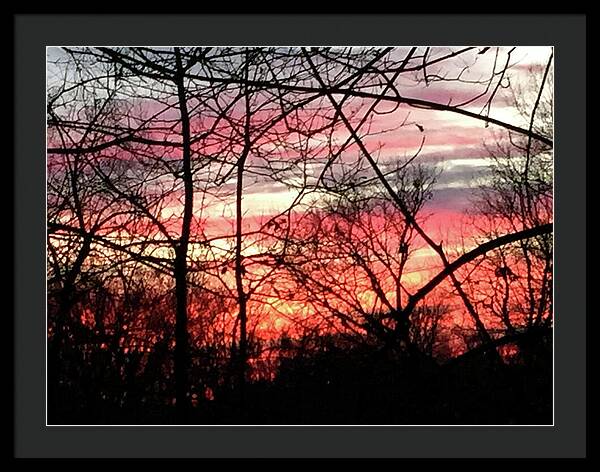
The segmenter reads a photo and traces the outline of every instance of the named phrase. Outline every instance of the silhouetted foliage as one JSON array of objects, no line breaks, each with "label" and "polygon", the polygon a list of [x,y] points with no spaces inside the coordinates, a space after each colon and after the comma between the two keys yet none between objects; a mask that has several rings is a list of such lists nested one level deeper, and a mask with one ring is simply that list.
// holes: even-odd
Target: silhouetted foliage
[{"label": "silhouetted foliage", "polygon": [[[202,360],[197,369],[192,368],[192,405],[190,421],[199,424],[545,424],[552,422],[552,374],[551,331],[543,331],[514,342],[519,344],[519,355],[510,357],[504,365],[492,364],[482,352],[473,352],[441,364],[427,354],[396,354],[376,345],[357,344],[331,335],[313,335],[292,341],[283,337],[278,365],[272,379],[255,379],[245,386],[245,402],[252,407],[239,411],[236,383],[222,382],[223,371],[215,362],[218,355],[211,349],[192,351],[192,356]],[[134,353],[121,354],[119,367],[110,358],[111,352],[97,350],[86,355],[73,351],[63,360],[70,365],[72,382],[63,384],[51,397],[52,403],[50,422],[111,424],[116,423],[176,423],[172,404],[173,390],[160,367],[169,361],[168,352],[164,351],[160,360],[160,346],[148,356]]]}]

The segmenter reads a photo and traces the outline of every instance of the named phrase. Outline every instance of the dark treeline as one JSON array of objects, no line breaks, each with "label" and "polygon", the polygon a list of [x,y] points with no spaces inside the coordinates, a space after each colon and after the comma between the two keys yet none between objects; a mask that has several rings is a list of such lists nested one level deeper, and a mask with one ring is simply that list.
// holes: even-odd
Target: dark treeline
[{"label": "dark treeline", "polygon": [[[329,335],[291,341],[287,338],[275,340],[279,353],[272,377],[247,381],[242,399],[232,376],[234,371],[215,349],[192,350],[193,365],[190,393],[193,405],[189,413],[189,424],[547,424],[552,422],[552,337],[548,329],[526,335],[506,345],[514,346],[518,343],[520,355],[512,357],[510,361],[497,364],[482,352],[471,352],[442,364],[423,354],[395,354],[373,345],[353,345]],[[49,371],[49,422],[65,424],[159,424],[178,423],[173,402],[175,394],[170,377],[172,352],[158,344],[150,353],[130,352],[124,354],[98,348],[85,353],[77,349],[61,353],[62,377],[57,379],[53,370]]]}]

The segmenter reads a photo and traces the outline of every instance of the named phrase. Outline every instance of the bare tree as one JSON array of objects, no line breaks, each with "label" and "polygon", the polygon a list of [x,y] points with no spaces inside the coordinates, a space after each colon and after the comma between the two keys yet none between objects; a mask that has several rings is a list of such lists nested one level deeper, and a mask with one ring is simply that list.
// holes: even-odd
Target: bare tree
[{"label": "bare tree", "polygon": [[[473,216],[473,224],[479,231],[480,237],[488,239],[496,237],[500,231],[518,232],[528,228],[550,225],[553,219],[553,159],[551,147],[527,137],[520,137],[508,132],[497,136],[495,142],[486,146],[492,161],[490,172],[480,187]],[[471,269],[467,279],[473,299],[477,300],[478,310],[491,322],[499,322],[506,334],[513,335],[550,327],[552,323],[553,238],[551,234],[542,234],[535,237],[521,240],[498,248],[488,254],[475,270]],[[515,84],[510,90],[510,96],[514,107],[532,130],[551,139],[553,135],[552,116],[552,54],[543,70],[532,71],[528,82]]]},{"label": "bare tree", "polygon": [[[377,180],[366,176],[360,159],[350,167],[338,166],[335,174],[326,183],[329,195],[321,198],[318,205],[306,210],[298,222],[293,237],[294,253],[289,255],[287,262],[296,282],[296,296],[303,295],[322,314],[329,325],[360,336],[365,333],[387,343],[411,289],[410,274],[420,269],[412,263],[411,258],[417,248],[416,233],[386,192],[377,186]],[[422,221],[424,217],[420,214],[424,204],[431,196],[431,188],[435,178],[434,171],[409,161],[398,161],[387,173],[387,179],[393,186],[394,192],[402,198],[411,217]],[[409,345],[409,328],[407,323],[401,342]]]}]

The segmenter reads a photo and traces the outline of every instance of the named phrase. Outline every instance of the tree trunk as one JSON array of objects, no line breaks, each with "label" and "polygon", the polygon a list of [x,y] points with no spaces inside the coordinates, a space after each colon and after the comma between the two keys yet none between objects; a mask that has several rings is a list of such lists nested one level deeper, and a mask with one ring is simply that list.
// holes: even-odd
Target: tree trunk
[{"label": "tree trunk", "polygon": [[191,167],[190,126],[186,95],[184,84],[184,70],[182,65],[180,51],[176,47],[175,52],[177,69],[176,82],[181,120],[182,150],[182,177],[184,181],[184,206],[180,239],[176,249],[174,270],[176,301],[175,354],[174,358],[175,370],[176,398],[176,417],[179,424],[187,424],[189,411],[189,351],[187,325],[187,258],[193,209],[193,187]]},{"label": "tree trunk", "polygon": [[235,260],[235,272],[236,286],[239,309],[239,315],[240,335],[239,344],[235,361],[236,379],[236,387],[238,391],[240,407],[242,407],[244,402],[244,395],[246,371],[246,366],[248,353],[247,326],[247,296],[244,290],[243,281],[244,270],[242,252],[242,226],[243,218],[242,211],[243,179],[244,167],[248,151],[247,153],[247,146],[238,162],[236,192],[236,237]]},{"label": "tree trunk", "polygon": [[[250,128],[251,115],[250,104],[250,94],[249,87],[245,85],[244,90],[245,113],[244,126],[244,146],[237,165],[236,200],[236,239],[235,268],[236,288],[238,297],[240,332],[239,348],[237,354],[236,366],[237,376],[237,388],[239,396],[239,404],[240,412],[244,412],[244,399],[248,353],[247,322],[247,295],[244,290],[243,281],[245,270],[243,265],[242,246],[242,234],[243,210],[242,206],[243,188],[243,179],[246,161],[249,154],[251,145]],[[244,65],[244,77],[248,80],[249,58],[246,53],[246,61]]]}]

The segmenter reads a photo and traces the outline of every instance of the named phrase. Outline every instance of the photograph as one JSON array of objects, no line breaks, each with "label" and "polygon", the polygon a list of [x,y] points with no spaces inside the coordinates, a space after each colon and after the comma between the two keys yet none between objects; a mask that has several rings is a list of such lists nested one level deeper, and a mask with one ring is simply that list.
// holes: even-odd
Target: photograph
[{"label": "photograph", "polygon": [[392,45],[370,46],[68,45],[45,46],[46,220],[45,410],[47,426],[149,425],[274,426],[554,426],[554,47],[550,45]]}]

